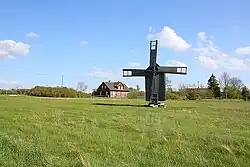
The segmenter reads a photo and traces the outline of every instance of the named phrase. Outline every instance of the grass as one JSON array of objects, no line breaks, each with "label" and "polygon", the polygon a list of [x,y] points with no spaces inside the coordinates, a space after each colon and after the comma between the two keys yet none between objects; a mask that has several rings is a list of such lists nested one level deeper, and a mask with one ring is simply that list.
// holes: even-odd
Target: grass
[{"label": "grass", "polygon": [[143,100],[66,99],[57,99],[22,97],[14,97],[0,96],[0,167],[46,166],[51,167],[71,166],[98,167],[104,166],[111,167],[135,167],[139,166],[144,167],[183,166],[188,167],[201,166],[228,166],[237,167],[250,166],[250,103],[241,101],[167,101],[168,108],[147,108],[142,106],[147,103]]}]

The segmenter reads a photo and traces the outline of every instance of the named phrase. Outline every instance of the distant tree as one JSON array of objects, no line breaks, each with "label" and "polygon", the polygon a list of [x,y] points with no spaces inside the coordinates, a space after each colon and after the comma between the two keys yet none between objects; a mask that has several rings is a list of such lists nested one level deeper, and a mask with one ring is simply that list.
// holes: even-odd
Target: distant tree
[{"label": "distant tree", "polygon": [[188,86],[184,84],[179,84],[178,90],[181,92],[185,90]]},{"label": "distant tree", "polygon": [[240,97],[241,91],[244,85],[241,79],[240,79],[236,77],[231,77],[233,78],[230,78],[228,86],[232,87],[232,88],[236,89],[237,98],[239,99]]},{"label": "distant tree", "polygon": [[207,87],[208,85],[208,89],[210,89],[213,93],[214,97],[220,97],[220,89],[219,84],[214,74],[212,74],[208,80]]},{"label": "distant tree", "polygon": [[88,88],[87,85],[86,86],[84,82],[78,82],[77,85],[77,90],[81,92],[85,92],[87,89]]},{"label": "distant tree", "polygon": [[169,90],[171,90],[172,86],[171,82],[172,84],[172,82],[168,77],[167,75],[165,80],[166,86],[166,88]]},{"label": "distant tree", "polygon": [[46,97],[70,97],[74,98],[78,97],[78,95],[77,91],[71,88],[63,87],[48,87],[40,86],[36,86],[31,89],[30,90],[28,94],[29,95],[33,96]]},{"label": "distant tree", "polygon": [[136,89],[132,87],[129,87],[129,91],[131,92],[132,91],[136,91]]},{"label": "distant tree", "polygon": [[136,85],[136,89],[138,93],[140,90],[140,89],[139,85]]},{"label": "distant tree", "polygon": [[244,100],[246,101],[248,99],[249,95],[250,95],[249,90],[245,85],[242,89],[242,90],[241,94]]},{"label": "distant tree", "polygon": [[220,86],[223,91],[224,94],[226,99],[227,99],[227,91],[229,84],[230,80],[230,76],[227,72],[223,72],[219,79]]},{"label": "distant tree", "polygon": [[200,83],[199,88],[205,88],[205,87],[202,83],[201,85]]},{"label": "distant tree", "polygon": [[238,97],[237,94],[237,89],[235,87],[229,86],[226,88],[227,92],[227,98],[232,99],[236,99]]},{"label": "distant tree", "polygon": [[196,100],[198,98],[198,94],[197,91],[192,90],[187,93],[187,98],[190,100]]},{"label": "distant tree", "polygon": [[136,91],[132,91],[128,93],[127,96],[128,99],[137,99],[138,97],[138,95]]}]

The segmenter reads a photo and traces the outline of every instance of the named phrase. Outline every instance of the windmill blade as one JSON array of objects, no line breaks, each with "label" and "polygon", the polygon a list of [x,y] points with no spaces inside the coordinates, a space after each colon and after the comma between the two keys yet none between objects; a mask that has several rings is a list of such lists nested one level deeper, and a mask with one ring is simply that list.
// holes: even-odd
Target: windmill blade
[{"label": "windmill blade", "polygon": [[150,67],[152,67],[156,66],[157,53],[157,49],[158,41],[157,40],[155,41],[150,41]]},{"label": "windmill blade", "polygon": [[145,76],[146,74],[146,70],[144,69],[123,69],[123,77],[127,77],[138,76]]},{"label": "windmill blade", "polygon": [[172,66],[174,67],[170,66],[171,67],[164,66],[160,66],[158,69],[157,73],[164,73],[175,74],[179,74],[186,75],[187,73],[187,67],[176,67]]}]

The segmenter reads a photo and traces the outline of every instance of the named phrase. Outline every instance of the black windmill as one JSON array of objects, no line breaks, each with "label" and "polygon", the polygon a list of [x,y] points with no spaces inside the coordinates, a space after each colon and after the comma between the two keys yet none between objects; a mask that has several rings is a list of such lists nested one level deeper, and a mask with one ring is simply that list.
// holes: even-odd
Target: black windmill
[{"label": "black windmill", "polygon": [[187,73],[187,67],[169,66],[161,66],[156,63],[157,55],[158,44],[158,40],[153,40],[155,41],[150,41],[150,58],[149,65],[147,69],[123,69],[123,77],[138,77],[140,76],[145,77],[146,100],[147,101],[149,101],[149,105],[152,106],[158,106],[163,104],[164,105],[162,102],[166,100],[166,90],[165,75],[166,73],[171,74],[175,74],[186,75]]}]

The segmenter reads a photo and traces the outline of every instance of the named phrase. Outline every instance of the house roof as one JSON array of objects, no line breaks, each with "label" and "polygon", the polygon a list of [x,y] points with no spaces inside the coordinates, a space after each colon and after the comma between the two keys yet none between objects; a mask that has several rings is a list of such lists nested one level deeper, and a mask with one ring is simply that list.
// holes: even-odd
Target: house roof
[{"label": "house roof", "polygon": [[[109,90],[114,91],[129,91],[129,89],[126,85],[126,84],[123,83],[118,81],[119,82],[103,82],[108,88]],[[122,84],[124,87],[124,89],[122,90],[118,89],[116,86],[120,85],[118,84]]]}]

